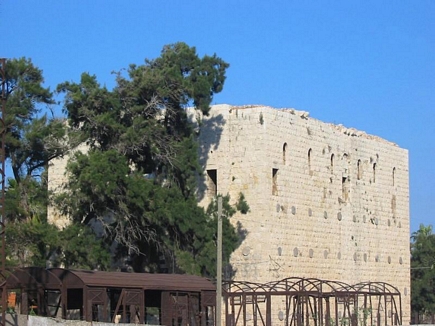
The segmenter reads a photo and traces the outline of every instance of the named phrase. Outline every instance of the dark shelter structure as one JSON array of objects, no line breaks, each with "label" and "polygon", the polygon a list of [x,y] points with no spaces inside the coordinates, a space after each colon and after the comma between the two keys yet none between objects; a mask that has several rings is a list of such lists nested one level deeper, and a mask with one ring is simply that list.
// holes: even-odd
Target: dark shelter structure
[{"label": "dark shelter structure", "polygon": [[61,317],[65,319],[79,319],[89,321],[95,321],[165,325],[205,325],[213,323],[216,297],[216,288],[209,280],[201,277],[189,275],[165,274],[130,273],[75,270],[69,270],[58,268],[49,269],[35,268],[14,269],[2,284],[3,295],[16,294],[19,312],[25,314],[32,312],[42,316]]},{"label": "dark shelter structure", "polygon": [[[16,269],[3,276],[2,295],[8,297],[8,308],[15,308],[22,314],[35,314],[44,316],[93,321],[180,326],[195,325],[215,325],[216,289],[215,284],[204,278],[190,275],[131,273],[73,270],[57,268],[45,269],[32,267]],[[313,326],[402,325],[401,293],[396,288],[383,282],[367,282],[351,285],[341,282],[302,278],[287,278],[282,280],[261,284],[238,281],[225,281],[223,294],[225,321],[226,326],[244,325],[261,326],[281,325],[296,326],[315,325]]]},{"label": "dark shelter structure", "polygon": [[2,291],[2,295],[6,296],[2,302],[7,302],[8,308],[13,309],[18,306],[21,314],[36,314],[44,316],[55,316],[57,312],[56,308],[59,305],[53,302],[50,308],[49,303],[59,298],[62,290],[62,282],[52,273],[46,269],[34,267],[16,269],[12,271],[5,271],[3,277],[3,282],[1,287]]}]

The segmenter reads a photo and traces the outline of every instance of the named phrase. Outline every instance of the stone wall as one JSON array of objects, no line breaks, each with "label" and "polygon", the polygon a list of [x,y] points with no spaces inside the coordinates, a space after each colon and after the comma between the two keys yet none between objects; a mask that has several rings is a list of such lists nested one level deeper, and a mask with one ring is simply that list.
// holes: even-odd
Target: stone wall
[{"label": "stone wall", "polygon": [[[231,264],[235,272],[234,279],[255,282],[267,282],[294,276],[330,280],[337,280],[352,284],[362,281],[374,281],[391,283],[402,293],[403,324],[409,323],[410,310],[409,187],[408,152],[392,143],[357,130],[326,123],[310,118],[307,112],[258,106],[233,107],[228,105],[212,106],[209,116],[201,116],[190,111],[192,119],[196,121],[200,144],[200,157],[205,173],[198,192],[200,203],[205,206],[216,193],[230,194],[234,201],[242,191],[250,207],[248,215],[235,215],[232,222],[240,222],[247,233],[243,243],[231,256]],[[55,191],[65,180],[64,171],[66,159],[54,161],[49,170],[49,187]],[[59,226],[64,226],[67,220],[50,208],[48,220]]]},{"label": "stone wall", "polygon": [[[82,144],[75,149],[71,150],[67,155],[55,159],[50,163],[48,173],[48,187],[49,191],[54,193],[62,191],[66,181],[67,181],[66,168],[68,161],[72,155],[79,151],[85,153],[88,151],[88,147],[84,144]],[[65,227],[69,223],[69,219],[60,213],[54,206],[50,205],[47,212],[48,217],[48,222],[55,225],[60,229]]]},{"label": "stone wall", "polygon": [[240,192],[244,194],[251,209],[247,215],[238,215],[232,219],[235,224],[239,220],[247,233],[246,239],[231,257],[232,268],[236,271],[234,279],[255,282],[267,282],[292,276],[342,281],[351,284],[364,281],[386,282],[395,286],[402,294],[402,304],[404,315],[404,323],[408,323],[410,311],[409,188],[408,152],[394,144],[375,136],[368,135],[360,131],[322,122],[308,117],[308,113],[287,109],[280,110],[267,107],[236,107],[221,105],[212,107],[209,117],[199,117],[201,158],[205,173],[205,179],[199,193],[201,202],[205,207],[215,193],[228,194],[235,200]]}]

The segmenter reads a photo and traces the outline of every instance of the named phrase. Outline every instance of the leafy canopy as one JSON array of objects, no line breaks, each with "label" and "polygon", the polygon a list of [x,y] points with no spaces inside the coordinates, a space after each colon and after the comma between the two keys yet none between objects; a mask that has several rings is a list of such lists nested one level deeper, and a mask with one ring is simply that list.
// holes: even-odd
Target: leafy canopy
[{"label": "leafy canopy", "polygon": [[[58,198],[62,210],[78,222],[99,225],[107,241],[118,245],[118,254],[128,260],[135,271],[161,271],[161,256],[165,257],[166,265],[165,269],[169,271],[208,275],[214,275],[216,219],[212,209],[206,212],[197,203],[196,193],[198,176],[202,172],[198,160],[198,143],[184,108],[192,105],[206,115],[214,94],[222,91],[228,64],[215,55],[199,58],[194,47],[190,47],[183,42],[164,46],[160,57],[153,60],[146,60],[144,65],[130,65],[127,77],[117,74],[117,86],[111,91],[100,85],[95,76],[83,73],[79,83],[64,82],[58,86],[58,91],[65,93],[65,110],[71,128],[81,133],[88,146],[87,153],[77,153],[68,165],[69,181],[64,194]],[[239,245],[237,231],[227,220],[224,224],[226,258]],[[228,206],[227,218],[236,212]]]},{"label": "leafy canopy", "polygon": [[[6,231],[8,264],[14,266],[46,266],[47,260],[52,260],[55,255],[59,258],[55,264],[65,264],[64,256],[60,255],[61,249],[70,244],[65,241],[64,232],[47,223],[47,208],[48,202],[47,179],[47,171],[48,165],[52,160],[65,154],[68,149],[66,138],[66,131],[63,120],[49,117],[50,106],[54,103],[52,91],[42,85],[44,81],[42,71],[34,65],[30,59],[20,58],[6,61],[4,82],[6,93],[6,113],[5,117],[6,131],[6,159],[13,173],[9,179],[5,195]],[[94,242],[87,248],[100,248],[102,244],[94,236],[90,239]],[[89,257],[89,250],[83,258],[89,261],[89,265],[96,265]],[[77,261],[70,259],[70,265],[77,266]]]},{"label": "leafy canopy", "polygon": [[421,314],[435,313],[435,234],[433,234],[432,225],[427,226],[421,225],[418,231],[412,233],[411,240],[411,308],[413,312]]}]

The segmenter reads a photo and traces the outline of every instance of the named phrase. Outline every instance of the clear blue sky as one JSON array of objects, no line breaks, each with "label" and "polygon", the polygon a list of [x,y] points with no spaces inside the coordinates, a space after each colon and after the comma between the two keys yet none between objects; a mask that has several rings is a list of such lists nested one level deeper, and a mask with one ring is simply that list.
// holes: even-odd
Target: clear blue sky
[{"label": "clear blue sky", "polygon": [[89,0],[0,0],[0,28],[1,32],[0,57],[28,57],[44,71],[46,85],[54,89],[58,83],[65,81],[78,81],[82,72],[96,74],[100,82],[110,88],[115,84],[111,72],[126,68],[131,63],[142,64],[145,58],[154,58],[158,56],[163,45],[183,41],[197,48],[199,55],[215,53],[230,63],[224,91],[215,97],[214,102],[237,105],[252,104],[263,104],[275,107],[291,107],[309,112],[314,118],[356,128],[392,141],[409,150],[410,164],[410,199],[411,231],[417,230],[420,223],[434,224],[435,212],[435,4],[433,0],[322,1],[196,0],[169,1]]}]

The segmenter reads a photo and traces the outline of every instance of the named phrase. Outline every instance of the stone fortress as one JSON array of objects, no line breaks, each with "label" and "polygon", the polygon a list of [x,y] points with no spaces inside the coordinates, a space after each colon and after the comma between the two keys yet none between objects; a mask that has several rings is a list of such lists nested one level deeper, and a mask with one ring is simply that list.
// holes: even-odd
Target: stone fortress
[{"label": "stone fortress", "polygon": [[[217,105],[212,107],[208,116],[200,116],[192,111],[190,113],[199,130],[200,156],[205,178],[199,192],[200,204],[206,207],[215,194],[230,194],[233,201],[243,192],[251,211],[246,215],[237,215],[232,218],[234,223],[240,221],[247,234],[240,247],[232,254],[230,262],[235,272],[235,279],[263,283],[292,276],[342,281],[351,284],[366,281],[386,282],[396,287],[402,295],[403,321],[409,321],[410,308],[409,187],[408,152],[393,143],[357,130],[323,122],[310,118],[308,113],[291,109],[276,109],[264,106],[243,106]],[[49,186],[53,191],[65,180],[64,171],[66,159],[55,161],[49,172]],[[48,220],[59,226],[65,225],[66,220],[50,207]]]},{"label": "stone fortress", "polygon": [[310,118],[307,112],[259,106],[234,107],[227,105],[212,106],[209,116],[200,118],[200,135],[201,157],[206,179],[201,203],[205,206],[214,194],[230,194],[234,200],[242,192],[251,208],[247,215],[238,215],[233,222],[240,221],[247,232],[247,236],[231,257],[231,265],[236,270],[235,279],[263,283],[292,276],[342,281],[351,284],[367,281],[387,282],[398,288],[402,295],[403,321],[409,320],[410,304],[409,191],[408,151],[390,142],[357,130],[323,122]]}]

